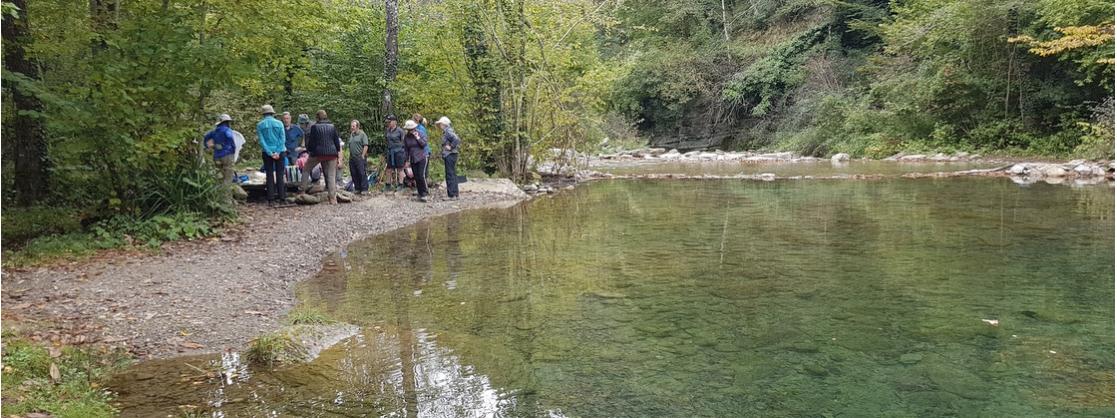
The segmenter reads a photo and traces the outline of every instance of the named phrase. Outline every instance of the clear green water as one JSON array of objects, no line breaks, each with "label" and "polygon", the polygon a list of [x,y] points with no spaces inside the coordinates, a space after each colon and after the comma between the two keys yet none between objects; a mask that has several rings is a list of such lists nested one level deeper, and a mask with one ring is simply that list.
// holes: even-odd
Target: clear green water
[{"label": "clear green water", "polygon": [[691,161],[630,160],[626,161],[604,161],[590,168],[597,171],[619,175],[633,175],[656,174],[731,176],[738,175],[756,175],[768,172],[779,177],[810,176],[820,177],[866,175],[877,175],[896,176],[912,173],[928,173],[961,171],[975,169],[985,169],[1004,166],[1005,163],[984,161],[972,162],[903,162],[855,160],[838,164],[825,160],[814,162],[756,162],[734,161]]},{"label": "clear green water", "polygon": [[189,411],[224,416],[567,416],[591,417],[884,416],[1114,416],[1114,191],[1108,186],[1077,188],[1039,184],[1021,188],[1004,179],[829,181],[603,181],[508,209],[478,211],[439,218],[352,245],[317,278],[299,288],[301,301],[365,329],[309,364],[270,370],[244,369],[231,385],[204,378],[183,363],[203,366],[213,358],[192,358],[142,363],[114,382],[125,416],[161,416]]}]

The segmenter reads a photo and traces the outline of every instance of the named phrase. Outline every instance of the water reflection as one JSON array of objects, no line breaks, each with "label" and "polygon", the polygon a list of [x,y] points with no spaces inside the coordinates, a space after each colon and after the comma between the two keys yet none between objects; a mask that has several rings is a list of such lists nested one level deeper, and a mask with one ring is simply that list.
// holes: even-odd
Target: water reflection
[{"label": "water reflection", "polygon": [[[373,415],[412,416],[634,416],[1041,416],[1110,415],[1113,403],[1113,190],[1106,186],[1077,188],[1037,184],[1022,188],[1002,179],[896,180],[864,182],[617,181],[598,183],[505,210],[488,210],[440,218],[350,246],[345,269],[329,269],[299,288],[300,300],[364,328],[364,332],[306,366],[253,372],[251,379],[226,387],[221,410],[232,416],[256,416],[272,412],[293,416]],[[193,386],[171,382],[175,390],[125,396],[131,414],[145,401],[172,402],[211,397],[211,392],[173,393]]]},{"label": "water reflection", "polygon": [[[516,408],[516,394],[496,388],[487,376],[478,373],[450,349],[440,344],[438,335],[427,330],[389,327],[376,327],[344,342],[310,364],[271,370],[250,370],[236,353],[227,353],[219,358],[188,358],[147,362],[117,377],[111,386],[118,394],[118,405],[124,417],[149,417],[180,413],[216,417],[251,417],[264,416],[289,417],[380,416],[416,417],[481,417],[500,416]],[[221,370],[220,375],[199,373],[199,370]]]}]

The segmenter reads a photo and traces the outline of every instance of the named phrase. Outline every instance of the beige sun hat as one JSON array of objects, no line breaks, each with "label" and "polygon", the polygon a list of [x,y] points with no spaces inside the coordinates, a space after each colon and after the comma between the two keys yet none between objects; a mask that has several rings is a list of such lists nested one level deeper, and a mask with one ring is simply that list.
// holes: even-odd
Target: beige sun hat
[{"label": "beige sun hat", "polygon": [[448,126],[452,124],[449,118],[445,116],[441,116],[434,124]]},{"label": "beige sun hat", "polygon": [[261,107],[261,113],[266,115],[267,114],[274,114],[276,113],[274,109],[271,105],[267,104],[266,104]]},{"label": "beige sun hat", "polygon": [[406,130],[411,130],[416,129],[418,125],[417,125],[415,121],[411,120],[407,120],[402,128]]},{"label": "beige sun hat", "polygon": [[224,122],[229,121],[233,121],[233,118],[228,114],[224,113],[219,115],[218,120],[215,124],[215,126],[219,125]]}]

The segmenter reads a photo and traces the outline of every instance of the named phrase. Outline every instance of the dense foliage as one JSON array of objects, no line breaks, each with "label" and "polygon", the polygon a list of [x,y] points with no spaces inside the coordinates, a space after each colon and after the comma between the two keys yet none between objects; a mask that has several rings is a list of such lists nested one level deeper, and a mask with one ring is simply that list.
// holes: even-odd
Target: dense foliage
[{"label": "dense foliage", "polygon": [[618,84],[616,104],[658,142],[668,145],[787,149],[817,155],[843,151],[858,155],[882,156],[904,150],[934,149],[1001,150],[1057,156],[1071,154],[1099,158],[1112,155],[1113,36],[1112,1],[1021,0],[935,0],[826,2],[812,1],[729,1],[721,2],[626,2],[621,14],[629,29],[624,43],[629,51],[658,50],[654,53],[636,53],[633,71]]},{"label": "dense foliage", "polygon": [[[375,2],[220,0],[42,0],[29,4],[25,1],[4,2],[5,28],[3,182],[5,203],[45,206],[68,213],[55,229],[94,225],[115,217],[142,219],[185,212],[206,218],[233,213],[199,142],[218,113],[231,113],[236,128],[252,139],[258,106],[266,103],[295,114],[327,109],[338,126],[359,118],[378,146],[384,90],[391,92],[394,113],[450,117],[464,140],[464,166],[519,178],[529,176],[532,157],[556,148],[589,151],[627,139],[634,127],[653,143],[684,148],[704,147],[784,149],[819,155],[841,151],[878,157],[902,150],[934,149],[1001,150],[1049,155],[1112,156],[1113,3],[1103,0],[854,0],[847,2],[808,0],[574,0],[399,1],[398,69],[385,71],[386,3]],[[242,155],[252,164],[261,157],[252,140]]]}]

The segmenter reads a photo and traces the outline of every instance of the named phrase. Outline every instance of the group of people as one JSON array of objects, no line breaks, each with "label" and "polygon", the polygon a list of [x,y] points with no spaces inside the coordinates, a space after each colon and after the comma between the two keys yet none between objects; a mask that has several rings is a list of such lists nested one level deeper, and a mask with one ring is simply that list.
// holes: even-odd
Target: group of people
[{"label": "group of people", "polygon": [[[269,206],[286,201],[286,177],[291,165],[301,172],[299,190],[304,193],[308,190],[311,181],[324,176],[330,204],[336,204],[340,162],[343,146],[340,135],[324,110],[319,110],[313,124],[305,113],[298,116],[298,125],[292,124],[292,115],[288,112],[282,113],[282,123],[275,117],[276,112],[271,105],[263,105],[260,110],[262,117],[256,126],[257,138],[261,145],[267,197]],[[420,114],[416,114],[400,128],[396,117],[390,114],[386,119],[385,144],[386,171],[380,174],[386,191],[402,189],[406,178],[413,178],[419,201],[426,202],[429,195],[428,187],[429,161],[432,153],[425,119]],[[215,129],[205,134],[205,146],[212,151],[215,164],[221,173],[224,183],[233,183],[235,179],[234,165],[238,147],[238,133],[230,127],[234,119],[225,113],[218,117]],[[355,193],[364,194],[370,189],[367,166],[370,143],[358,120],[351,120],[348,140],[349,168]],[[442,131],[440,155],[445,167],[447,195],[450,199],[458,199],[458,177],[456,167],[461,145],[460,137],[454,132],[449,118],[444,116],[434,123]]]}]

